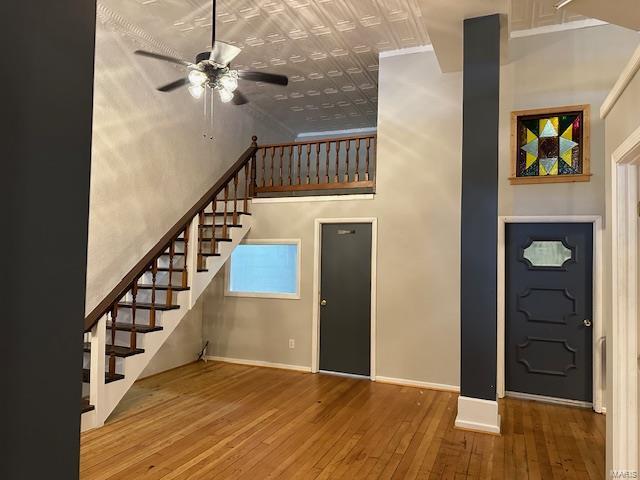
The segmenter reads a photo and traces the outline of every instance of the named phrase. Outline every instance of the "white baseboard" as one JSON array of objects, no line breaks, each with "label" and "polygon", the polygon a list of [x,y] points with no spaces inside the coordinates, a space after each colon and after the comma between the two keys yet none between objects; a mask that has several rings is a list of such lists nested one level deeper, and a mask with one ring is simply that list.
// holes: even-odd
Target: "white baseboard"
[{"label": "white baseboard", "polygon": [[455,423],[456,428],[467,430],[497,434],[500,434],[500,416],[498,413],[498,402],[489,400],[460,396],[458,400],[458,411]]},{"label": "white baseboard", "polygon": [[426,382],[414,380],[381,376],[376,376],[374,380],[381,383],[385,383],[397,385],[414,387],[442,391],[459,393],[459,386]]},{"label": "white baseboard", "polygon": [[230,357],[212,356],[206,356],[207,360],[252,366],[253,366],[282,369],[304,372],[311,372],[311,367],[297,365],[293,365],[263,361],[255,360],[231,358]]}]

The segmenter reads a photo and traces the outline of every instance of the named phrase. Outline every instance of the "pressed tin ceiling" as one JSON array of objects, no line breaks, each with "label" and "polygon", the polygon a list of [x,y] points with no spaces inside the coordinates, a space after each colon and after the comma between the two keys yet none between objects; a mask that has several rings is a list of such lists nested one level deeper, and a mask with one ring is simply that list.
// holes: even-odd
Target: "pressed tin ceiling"
[{"label": "pressed tin ceiling", "polygon": [[[290,85],[285,88],[241,82],[242,91],[251,99],[251,105],[243,108],[257,108],[294,133],[376,127],[377,120],[378,52],[426,45],[430,43],[421,7],[422,0],[218,0],[217,36],[219,40],[234,44],[243,49],[233,68],[269,71],[289,75]],[[131,39],[136,49],[142,47],[192,60],[196,54],[211,48],[211,2],[207,0],[100,0],[98,19]],[[566,22],[582,18],[552,8],[556,0],[513,0],[511,10],[511,30],[519,30]],[[180,72],[167,63],[167,77],[161,81],[176,79]],[[137,59],[143,65],[152,60]],[[173,95],[188,95],[185,91]]]}]

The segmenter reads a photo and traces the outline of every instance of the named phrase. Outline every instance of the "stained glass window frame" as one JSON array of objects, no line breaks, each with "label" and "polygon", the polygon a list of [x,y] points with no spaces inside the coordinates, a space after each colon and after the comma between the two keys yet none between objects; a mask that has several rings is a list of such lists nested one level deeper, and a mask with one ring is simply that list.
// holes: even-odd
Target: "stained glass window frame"
[{"label": "stained glass window frame", "polygon": [[[511,184],[556,183],[573,182],[589,182],[591,177],[590,166],[590,105],[576,105],[560,107],[514,111],[511,117],[511,173],[510,180]],[[540,135],[540,130],[531,132],[527,129],[527,138],[523,134],[523,127],[525,122],[531,123],[542,120],[555,120],[549,128],[556,137],[547,140]],[[558,148],[557,158],[541,158],[537,143],[541,140],[546,142],[551,141],[552,148]],[[569,117],[579,118],[579,138],[572,137],[573,128],[567,131],[568,125],[557,126],[562,117],[564,122]],[[561,154],[571,155],[571,169],[575,164],[580,168],[574,173],[567,173],[568,169]],[[527,166],[536,168],[534,164],[538,164],[538,171],[533,174],[531,170],[527,175],[523,175],[523,169]],[[526,152],[532,152],[531,148],[535,149],[536,161],[529,164],[533,157]],[[547,173],[541,165],[541,160],[547,160],[546,165],[551,169]],[[577,149],[577,156],[571,153]],[[553,146],[554,138],[558,144]]]}]

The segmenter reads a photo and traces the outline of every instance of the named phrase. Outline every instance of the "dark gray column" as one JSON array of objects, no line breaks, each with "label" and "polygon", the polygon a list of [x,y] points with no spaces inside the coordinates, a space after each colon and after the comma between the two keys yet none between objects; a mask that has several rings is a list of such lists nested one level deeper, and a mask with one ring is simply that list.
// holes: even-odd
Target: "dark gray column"
[{"label": "dark gray column", "polygon": [[83,317],[84,318],[92,122],[95,23],[96,4],[94,0],[66,0],[44,1],[4,0],[0,3],[0,16],[3,20],[0,36],[2,47],[0,81],[2,103],[0,109],[0,145],[2,213],[0,288],[2,320],[0,418],[0,478],[8,480],[55,479],[73,480],[78,478]]},{"label": "dark gray column", "polygon": [[496,305],[497,257],[499,93],[500,59],[500,16],[494,15],[464,20],[463,123],[461,246],[461,396],[496,401]]}]

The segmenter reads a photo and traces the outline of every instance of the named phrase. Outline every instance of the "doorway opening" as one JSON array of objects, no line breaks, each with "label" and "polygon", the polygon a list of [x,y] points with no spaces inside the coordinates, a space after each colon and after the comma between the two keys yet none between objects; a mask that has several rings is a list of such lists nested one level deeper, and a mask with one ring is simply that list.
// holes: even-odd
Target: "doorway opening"
[{"label": "doorway opening", "polygon": [[611,187],[609,200],[612,208],[611,218],[612,240],[612,317],[609,346],[611,366],[608,387],[612,394],[611,416],[607,420],[612,422],[611,464],[613,469],[638,470],[640,455],[640,416],[638,412],[640,380],[639,340],[640,329],[638,325],[639,271],[638,243],[640,186],[640,127],[624,141],[612,155],[611,170]]},{"label": "doorway opening", "polygon": [[312,372],[319,372],[375,379],[376,337],[376,282],[377,218],[339,218],[335,219],[316,219],[315,226],[312,345]]},{"label": "doorway opening", "polygon": [[[597,216],[536,216],[532,217],[500,217],[498,236],[498,279],[497,388],[499,399],[507,395],[577,406],[591,406],[598,413],[604,413],[604,342],[602,318],[602,240],[601,218]],[[515,235],[509,235],[512,225]],[[514,277],[518,282],[511,286]]]}]

